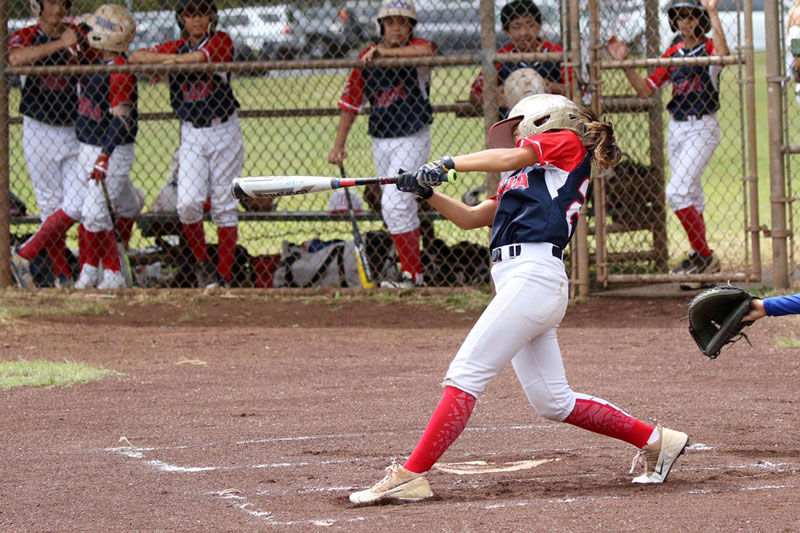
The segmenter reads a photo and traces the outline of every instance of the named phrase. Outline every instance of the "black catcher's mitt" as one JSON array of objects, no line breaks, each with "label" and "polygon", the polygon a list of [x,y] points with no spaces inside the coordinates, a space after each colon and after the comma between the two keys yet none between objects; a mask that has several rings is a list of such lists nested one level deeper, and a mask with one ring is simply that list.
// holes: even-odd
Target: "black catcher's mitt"
[{"label": "black catcher's mitt", "polygon": [[741,329],[754,323],[752,321],[741,322],[742,317],[748,313],[751,300],[756,297],[747,291],[733,286],[716,286],[698,295],[690,302],[688,311],[689,331],[703,354],[712,359],[718,356],[725,345],[735,342],[742,337],[747,338]]}]

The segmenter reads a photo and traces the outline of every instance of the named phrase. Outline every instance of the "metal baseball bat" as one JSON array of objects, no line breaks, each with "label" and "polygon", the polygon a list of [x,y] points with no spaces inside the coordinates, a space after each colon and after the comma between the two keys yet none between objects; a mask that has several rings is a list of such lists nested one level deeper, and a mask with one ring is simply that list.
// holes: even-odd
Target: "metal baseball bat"
[{"label": "metal baseball bat", "polygon": [[[356,178],[343,178],[312,176],[290,176],[264,176],[235,178],[232,183],[231,188],[233,196],[237,199],[248,197],[257,198],[286,196],[333,190],[344,187],[362,186],[372,184],[391,184],[396,182],[400,176],[386,177]],[[457,172],[452,168],[440,181],[444,182],[455,183],[457,179]]]},{"label": "metal baseball bat", "polygon": [[111,219],[113,231],[115,236],[117,249],[119,254],[122,273],[125,280],[126,287],[131,288],[133,285],[133,277],[129,262],[125,245],[121,237],[117,224],[117,218],[115,210],[111,202],[107,187],[104,179],[99,179],[100,183],[107,208]]},{"label": "metal baseball bat", "polygon": [[[363,288],[374,288],[375,286],[370,269],[363,241],[359,231],[349,191],[345,189],[345,194],[349,215],[351,220],[354,239],[355,254],[360,281]],[[344,165],[340,162],[339,167],[342,180],[347,178]]]}]

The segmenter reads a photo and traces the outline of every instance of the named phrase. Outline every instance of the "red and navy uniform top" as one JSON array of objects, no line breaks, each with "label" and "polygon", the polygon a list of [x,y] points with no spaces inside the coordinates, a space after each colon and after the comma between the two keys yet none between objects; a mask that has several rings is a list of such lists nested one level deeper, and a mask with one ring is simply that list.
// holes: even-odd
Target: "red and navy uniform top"
[{"label": "red and navy uniform top", "polygon": [[[131,73],[111,73],[109,74],[90,74],[80,76],[78,112],[76,123],[76,135],[80,142],[96,146],[104,146],[111,121],[113,117],[112,109],[121,104],[128,103],[130,107],[129,122],[129,129],[120,145],[134,143],[138,127],[138,115],[137,106],[138,94],[135,75]],[[121,56],[105,64],[111,65],[121,65],[128,64],[127,57]],[[102,60],[96,60],[93,64],[102,64]]]},{"label": "red and navy uniform top", "polygon": [[[719,78],[722,67],[718,65],[699,66],[679,65],[681,66],[657,67],[646,79],[647,83],[654,89],[659,88],[671,80],[673,85],[673,95],[667,107],[675,120],[684,121],[690,116],[697,117],[716,112],[719,108]],[[667,49],[662,58],[699,57],[705,57],[715,55],[716,49],[712,39],[706,38],[693,48],[687,48],[682,40]]]},{"label": "red and navy uniform top", "polygon": [[[169,84],[171,105],[177,118],[198,127],[209,127],[213,119],[226,118],[232,115],[240,105],[234,96],[231,84],[231,76],[229,72],[189,72],[169,75]],[[148,50],[168,54],[186,54],[202,50],[207,63],[217,63],[232,62],[234,50],[233,41],[226,32],[217,31],[195,46],[191,45],[188,40],[182,39],[166,42]]]},{"label": "red and navy uniform top", "polygon": [[[433,122],[433,113],[429,98],[431,73],[430,67],[380,67],[366,66],[353,69],[338,103],[339,108],[358,114],[363,110],[367,101],[371,104],[368,131],[370,136],[378,138],[391,138],[411,135],[421,130]],[[413,37],[407,45],[426,45],[433,46],[429,41]],[[361,51],[359,58],[377,45],[373,44]]]},{"label": "red and navy uniform top", "polygon": [[520,243],[547,242],[564,249],[570,240],[576,228],[580,209],[585,202],[591,171],[591,157],[577,134],[569,130],[557,130],[534,135],[519,140],[516,147],[531,146],[536,150],[540,163],[519,170],[500,181],[496,196],[491,197],[498,202],[491,233],[491,248]]},{"label": "red and navy uniform top", "polygon": [[[564,83],[564,71],[559,62],[549,61],[541,62],[537,61],[531,63],[522,61],[513,63],[497,63],[496,65],[498,76],[498,85],[502,85],[512,72],[524,68],[531,68],[541,75],[545,80],[558,83]],[[482,70],[473,83],[470,89],[470,93],[474,95],[482,95],[484,88],[484,76]],[[563,52],[563,48],[559,45],[548,41],[539,41],[539,50],[542,52]],[[517,51],[513,43],[498,50],[498,54],[516,53]],[[501,106],[499,115],[500,120],[506,118],[509,109]]]},{"label": "red and navy uniform top", "polygon": [[790,295],[767,298],[763,301],[765,312],[767,316],[780,316],[792,314],[800,314],[800,294]]},{"label": "red and navy uniform top", "polygon": [[[75,124],[78,99],[76,88],[77,76],[71,75],[36,75],[32,76],[23,76],[19,112],[24,115],[44,123],[60,126],[70,126]],[[44,45],[59,38],[46,36],[39,24],[17,30],[9,37],[9,50],[19,48]],[[77,55],[65,48],[33,63],[33,65],[67,65],[80,63]],[[75,26],[71,26],[81,40],[84,33]]]}]

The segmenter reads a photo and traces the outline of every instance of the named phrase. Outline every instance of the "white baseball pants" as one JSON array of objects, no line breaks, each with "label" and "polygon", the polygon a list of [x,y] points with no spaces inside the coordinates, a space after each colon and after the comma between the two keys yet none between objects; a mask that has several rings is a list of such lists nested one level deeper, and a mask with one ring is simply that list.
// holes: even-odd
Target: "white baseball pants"
[{"label": "white baseball pants", "polygon": [[[119,216],[130,218],[137,215],[141,210],[142,206],[141,198],[136,192],[130,181],[130,173],[135,157],[134,142],[126,145],[116,147],[109,160],[109,165],[105,181],[111,201]],[[101,152],[103,147],[80,143],[80,150],[78,158],[79,172],[86,179],[85,191],[80,220],[88,231],[94,233],[113,229],[110,217],[100,183],[87,179],[94,166],[95,161]]]},{"label": "white baseball pants", "polygon": [[665,191],[667,201],[673,212],[694,206],[700,214],[704,211],[705,200],[702,188],[702,176],[720,140],[720,131],[716,114],[708,114],[697,119],[691,118],[685,121],[669,120],[667,145],[671,176]]},{"label": "white baseball pants", "polygon": [[85,180],[79,179],[76,168],[79,146],[74,126],[53,126],[23,115],[23,132],[22,137],[23,151],[40,211],[40,219],[43,221],[61,207],[69,217],[77,220],[80,216],[84,195]]},{"label": "white baseball pants", "polygon": [[217,227],[232,227],[238,224],[238,202],[231,194],[230,186],[233,179],[240,176],[244,162],[244,145],[238,116],[235,112],[227,121],[203,128],[195,128],[191,123],[183,122],[181,126],[181,143],[178,151],[179,165],[178,173],[177,208],[181,222],[188,224],[200,222],[203,217],[203,205],[207,198],[211,198],[211,218]]},{"label": "white baseball pants", "polygon": [[[372,138],[372,150],[377,176],[395,176],[401,168],[408,171],[414,171],[427,162],[430,155],[431,143],[430,128],[426,127],[413,135],[393,138]],[[415,194],[398,191],[395,185],[382,185],[381,206],[382,216],[390,234],[400,234],[412,231],[419,227],[420,223],[418,216],[418,202]]]},{"label": "white baseball pants", "polygon": [[496,294],[470,332],[454,358],[446,374],[444,385],[458,388],[476,397],[483,393],[491,379],[510,361],[530,403],[538,414],[551,420],[562,421],[572,412],[575,404],[575,395],[567,383],[556,331],[567,309],[568,297],[568,279],[562,261],[552,255],[552,245],[548,243],[523,243],[521,255],[496,263],[492,268],[492,275],[496,288]]}]

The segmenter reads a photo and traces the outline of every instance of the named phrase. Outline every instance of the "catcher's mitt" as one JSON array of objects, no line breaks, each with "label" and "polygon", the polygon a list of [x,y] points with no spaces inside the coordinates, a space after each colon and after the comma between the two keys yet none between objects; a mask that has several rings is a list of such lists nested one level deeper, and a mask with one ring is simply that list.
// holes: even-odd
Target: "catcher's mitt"
[{"label": "catcher's mitt", "polygon": [[717,286],[705,291],[693,298],[689,305],[688,315],[689,331],[703,354],[712,359],[718,356],[725,345],[735,342],[742,337],[747,338],[741,329],[754,323],[752,321],[741,322],[742,318],[749,312],[751,299],[757,298],[745,290],[732,286]]}]

